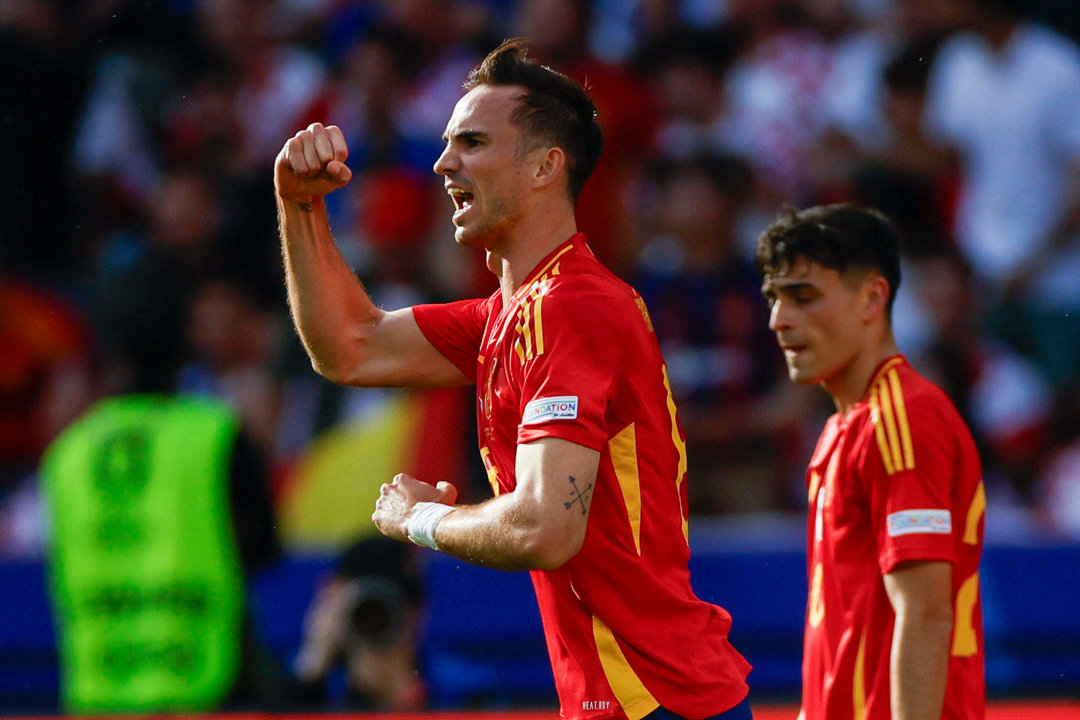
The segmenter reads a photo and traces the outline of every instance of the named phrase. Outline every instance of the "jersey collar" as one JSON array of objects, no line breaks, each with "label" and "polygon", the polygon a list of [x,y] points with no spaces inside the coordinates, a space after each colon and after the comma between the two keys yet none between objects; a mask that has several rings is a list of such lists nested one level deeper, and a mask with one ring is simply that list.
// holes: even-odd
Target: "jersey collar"
[{"label": "jersey collar", "polygon": [[537,264],[511,298],[516,301],[526,294],[534,281],[552,268],[558,260],[565,256],[570,252],[591,252],[587,244],[587,238],[584,232],[577,232],[565,242],[556,248]]},{"label": "jersey collar", "polygon": [[871,379],[864,391],[864,395],[862,401],[866,400],[871,388],[875,386],[885,373],[901,364],[906,363],[906,358],[901,354],[897,354],[884,359],[877,367],[872,375]]}]

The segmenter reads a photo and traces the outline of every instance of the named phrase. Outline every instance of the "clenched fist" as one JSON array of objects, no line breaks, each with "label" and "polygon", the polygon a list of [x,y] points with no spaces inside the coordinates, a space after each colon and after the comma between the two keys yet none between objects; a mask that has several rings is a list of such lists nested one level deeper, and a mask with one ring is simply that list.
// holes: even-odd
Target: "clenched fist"
[{"label": "clenched fist", "polygon": [[391,483],[382,484],[372,519],[383,535],[399,540],[408,540],[408,519],[414,505],[419,502],[436,502],[452,505],[457,499],[457,489],[448,482],[442,481],[435,486],[416,479],[406,474],[397,474]]},{"label": "clenched fist", "polygon": [[336,125],[324,126],[319,123],[314,123],[287,141],[275,161],[275,190],[282,199],[308,204],[315,198],[324,196],[348,183],[353,173],[344,163],[349,153],[342,131]]}]

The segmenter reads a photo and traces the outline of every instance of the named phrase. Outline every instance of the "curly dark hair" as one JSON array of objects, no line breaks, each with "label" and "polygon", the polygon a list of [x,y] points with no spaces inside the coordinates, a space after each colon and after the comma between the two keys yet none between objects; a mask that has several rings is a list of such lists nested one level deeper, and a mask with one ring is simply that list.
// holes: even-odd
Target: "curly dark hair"
[{"label": "curly dark hair", "polygon": [[481,86],[522,86],[525,91],[512,115],[513,123],[523,130],[528,145],[520,150],[527,152],[542,146],[555,146],[564,149],[568,160],[568,189],[575,202],[594,168],[601,153],[603,143],[595,105],[583,88],[567,76],[527,59],[524,40],[517,38],[504,41],[471,71],[464,85],[466,91]]},{"label": "curly dark hair", "polygon": [[763,278],[786,273],[801,257],[842,273],[852,269],[879,272],[889,282],[890,294],[887,308],[891,311],[901,279],[899,235],[891,220],[878,210],[854,204],[844,203],[788,211],[766,228],[758,238],[755,256],[755,267]]}]

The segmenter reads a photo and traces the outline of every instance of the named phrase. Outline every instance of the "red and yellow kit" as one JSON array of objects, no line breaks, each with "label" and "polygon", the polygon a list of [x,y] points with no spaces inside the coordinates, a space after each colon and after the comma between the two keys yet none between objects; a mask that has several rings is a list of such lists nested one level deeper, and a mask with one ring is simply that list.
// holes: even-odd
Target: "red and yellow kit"
[{"label": "red and yellow kit", "polygon": [[641,296],[605,269],[590,252],[583,234],[576,235],[541,262],[504,308],[500,291],[485,299],[416,307],[413,312],[424,335],[477,385],[480,452],[495,494],[514,491],[516,445],[555,436],[601,452],[596,486],[575,483],[567,495],[567,511],[584,511],[582,497],[592,496],[587,531],[582,550],[559,570],[531,572],[564,718],[641,718],[660,706],[691,719],[712,716],[744,700],[749,665],[727,640],[731,619],[726,610],[698,599],[691,589],[688,562],[685,445],[662,358]]},{"label": "red and yellow kit", "polygon": [[890,649],[895,618],[882,577],[904,561],[946,561],[951,563],[954,618],[943,719],[977,719],[985,716],[984,646],[978,569],[983,542],[983,521],[986,504],[980,463],[971,434],[942,390],[918,375],[902,356],[894,356],[879,366],[865,398],[844,415],[831,416],[819,440],[807,473],[809,494],[808,569],[810,587],[804,644],[803,700],[807,720],[887,720],[890,716]]}]

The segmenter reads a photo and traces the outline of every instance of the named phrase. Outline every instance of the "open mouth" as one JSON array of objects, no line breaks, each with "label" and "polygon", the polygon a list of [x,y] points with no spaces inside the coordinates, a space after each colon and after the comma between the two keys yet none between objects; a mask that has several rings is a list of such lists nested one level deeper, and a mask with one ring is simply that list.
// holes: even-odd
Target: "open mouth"
[{"label": "open mouth", "polygon": [[472,193],[458,188],[450,188],[448,192],[455,205],[456,215],[469,209],[472,205],[474,197]]}]

